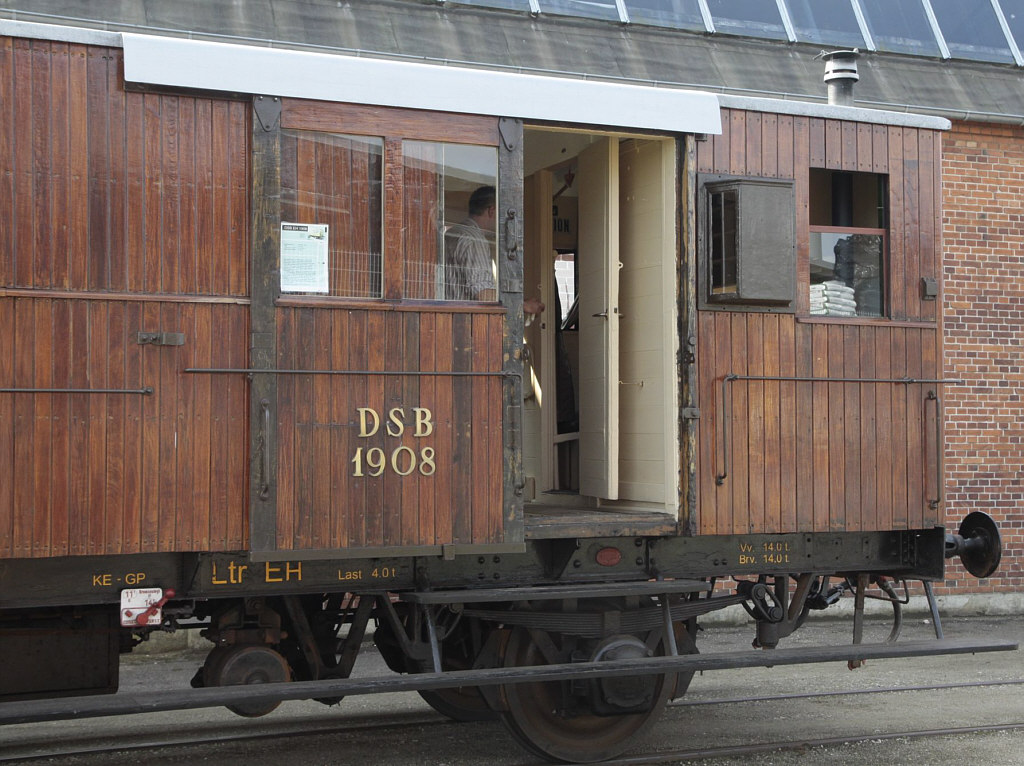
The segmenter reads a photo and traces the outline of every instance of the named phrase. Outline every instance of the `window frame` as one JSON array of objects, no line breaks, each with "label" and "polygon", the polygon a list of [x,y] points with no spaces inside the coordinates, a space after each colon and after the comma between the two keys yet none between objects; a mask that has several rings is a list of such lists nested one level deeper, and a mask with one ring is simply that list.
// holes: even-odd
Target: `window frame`
[{"label": "window frame", "polygon": [[[702,310],[727,310],[772,313],[796,313],[798,290],[796,212],[796,179],[701,173],[697,179],[698,308]],[[712,209],[711,198],[714,193],[735,190],[737,194],[736,215],[736,291],[711,293],[713,263],[711,221]],[[755,260],[756,249],[764,240],[750,231],[760,207],[765,198],[748,199],[758,188],[786,194],[785,217],[773,216],[772,221],[788,220],[788,231],[781,227],[774,228],[768,238],[772,257],[768,264],[775,268],[765,268],[764,260]],[[778,293],[772,296],[744,292],[754,288],[759,276],[767,273],[788,274],[788,278],[774,280],[774,285],[784,285]],[[750,209],[752,204],[754,210],[744,215],[744,208]]]},{"label": "window frame", "polygon": [[[501,176],[499,117],[354,104],[316,101],[304,99],[282,99],[281,129],[380,138],[383,142],[382,174],[383,182],[382,217],[383,229],[381,254],[383,291],[381,297],[367,298],[313,294],[277,293],[278,305],[341,306],[348,304],[363,307],[401,304],[416,307],[435,306],[457,310],[504,310],[498,301],[490,302],[405,298],[404,185],[403,141],[414,141],[476,145],[494,148],[496,153],[496,173]],[[495,177],[495,187],[500,189],[500,177]]]},{"label": "window frame", "polygon": [[[890,305],[890,281],[889,232],[888,228],[876,228],[849,226],[808,225],[808,247],[813,233],[880,236],[882,240],[879,283],[882,294],[880,300],[880,314],[876,315],[869,314],[846,317],[836,315],[818,314],[811,312],[809,306],[804,316],[820,320],[831,320],[840,319],[868,321],[888,320],[891,316]],[[809,290],[813,284],[810,278],[810,263],[808,258],[807,277],[806,283]]]}]

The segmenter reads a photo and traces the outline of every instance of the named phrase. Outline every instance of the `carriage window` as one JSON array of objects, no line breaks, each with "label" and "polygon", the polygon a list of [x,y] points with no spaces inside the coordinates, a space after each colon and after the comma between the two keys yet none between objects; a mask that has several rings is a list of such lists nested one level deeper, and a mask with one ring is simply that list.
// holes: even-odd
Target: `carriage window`
[{"label": "carriage window", "polygon": [[700,235],[704,254],[701,299],[703,308],[738,306],[752,310],[791,311],[795,292],[795,200],[792,181],[772,179],[701,176],[701,193],[699,197]]},{"label": "carriage window", "polygon": [[885,316],[884,271],[887,248],[887,196],[885,175],[812,169],[810,178],[809,305],[811,315],[878,317]]},{"label": "carriage window", "polygon": [[[382,169],[383,139],[298,130],[283,130],[281,152],[281,207],[284,224],[282,242],[282,259],[295,255],[288,263],[282,262],[282,291],[294,294],[325,294],[338,297],[379,298],[382,294]],[[316,241],[326,253],[326,272],[320,276],[315,247],[303,248],[296,238],[303,234]]]},{"label": "carriage window", "polygon": [[710,210],[709,238],[710,242],[710,290],[712,295],[734,294],[737,290],[737,219],[736,221],[738,196],[737,190],[728,188],[711,192],[709,196]]},{"label": "carriage window", "polygon": [[403,142],[404,208],[404,297],[414,299],[485,301],[497,301],[496,246],[497,197],[497,151],[495,147],[408,140]]}]

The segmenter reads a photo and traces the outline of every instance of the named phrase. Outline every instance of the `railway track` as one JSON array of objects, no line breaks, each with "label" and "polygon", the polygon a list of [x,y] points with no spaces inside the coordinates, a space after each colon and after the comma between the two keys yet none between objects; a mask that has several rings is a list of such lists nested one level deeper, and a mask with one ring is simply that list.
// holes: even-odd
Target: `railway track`
[{"label": "railway track", "polygon": [[917,739],[1024,730],[1024,721],[1008,724],[916,730],[850,735],[812,739],[803,738],[767,742],[745,745],[671,750],[642,755],[621,757],[604,762],[604,766],[634,766],[640,764],[657,764],[712,760],[724,758],[738,758],[760,754],[788,751],[804,751],[815,748],[834,747],[853,744],[904,739]]},{"label": "railway track", "polygon": [[[373,735],[377,732],[387,732],[389,741],[402,741],[402,734],[445,721],[432,711],[404,711],[386,716],[369,715],[343,721],[322,721],[266,722],[257,728],[251,726],[228,731],[221,729],[199,732],[130,737],[113,744],[100,742],[97,736],[64,744],[57,742],[21,742],[12,749],[0,749],[0,763],[62,762],[64,758],[77,763],[79,758],[100,759],[117,754],[141,754],[167,748],[200,748],[204,746],[250,743],[256,747],[262,741],[292,740],[315,737]],[[604,762],[610,766],[625,766],[734,758],[769,753],[833,747],[857,743],[1016,731],[1024,731],[1024,721],[1008,723],[852,734],[815,738],[800,737],[776,739],[746,744],[703,747],[671,748],[621,757]],[[918,693],[1002,687],[1024,686],[1024,679],[934,684],[770,695],[677,700],[669,709],[734,706],[759,703],[791,703],[801,700],[848,698],[867,695],[882,696],[900,693]],[[523,761],[517,766],[534,766],[537,761]]]}]

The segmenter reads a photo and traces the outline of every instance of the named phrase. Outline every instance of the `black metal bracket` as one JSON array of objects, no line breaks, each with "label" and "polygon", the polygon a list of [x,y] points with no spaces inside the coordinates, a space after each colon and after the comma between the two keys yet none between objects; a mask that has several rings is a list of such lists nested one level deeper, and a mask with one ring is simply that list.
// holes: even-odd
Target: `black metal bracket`
[{"label": "black metal bracket", "polygon": [[178,332],[162,332],[158,331],[154,332],[141,331],[137,333],[137,343],[141,345],[174,346],[183,346],[185,342],[185,337],[184,333]]},{"label": "black metal bracket", "polygon": [[276,129],[280,122],[282,109],[281,99],[277,97],[261,96],[255,96],[253,102],[254,113],[261,127],[264,132],[270,132]]}]

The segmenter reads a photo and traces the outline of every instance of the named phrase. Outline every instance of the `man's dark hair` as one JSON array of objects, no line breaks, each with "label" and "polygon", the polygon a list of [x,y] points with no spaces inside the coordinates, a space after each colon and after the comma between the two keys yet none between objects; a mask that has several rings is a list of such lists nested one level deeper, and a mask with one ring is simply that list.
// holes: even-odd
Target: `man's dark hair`
[{"label": "man's dark hair", "polygon": [[468,211],[471,216],[477,216],[482,214],[490,207],[495,205],[496,201],[496,190],[494,186],[486,185],[478,188],[471,194],[468,205]]}]

